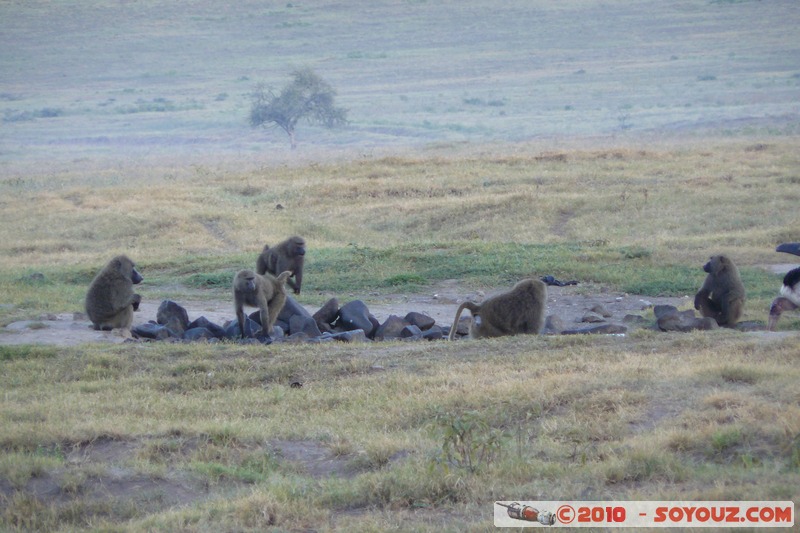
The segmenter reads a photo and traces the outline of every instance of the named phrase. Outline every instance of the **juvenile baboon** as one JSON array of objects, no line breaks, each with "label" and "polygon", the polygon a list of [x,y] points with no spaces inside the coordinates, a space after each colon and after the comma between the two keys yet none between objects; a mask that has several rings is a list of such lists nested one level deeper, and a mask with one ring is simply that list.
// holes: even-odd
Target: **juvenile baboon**
[{"label": "juvenile baboon", "polygon": [[509,291],[489,298],[481,304],[476,304],[468,301],[461,304],[457,310],[453,325],[450,331],[449,340],[454,339],[457,326],[460,316],[464,309],[469,309],[474,319],[470,327],[470,338],[493,337],[520,334],[539,334],[543,329],[545,318],[545,310],[547,295],[547,286],[540,280],[526,279],[519,282]]},{"label": "juvenile baboon", "polygon": [[91,283],[85,299],[85,308],[89,318],[93,324],[95,330],[110,330],[114,328],[129,330],[133,319],[133,312],[138,310],[141,299],[140,295],[133,292],[133,285],[141,282],[143,278],[136,269],[133,261],[123,254],[113,258],[95,277]]},{"label": "juvenile baboon", "polygon": [[695,309],[699,310],[704,317],[714,318],[720,326],[731,328],[735,326],[742,314],[745,300],[745,290],[737,268],[729,257],[722,255],[715,255],[704,265],[703,270],[709,274],[695,297],[694,304]]},{"label": "juvenile baboon", "polygon": [[256,272],[261,275],[268,273],[276,275],[285,271],[290,271],[294,280],[288,279],[287,283],[293,290],[295,294],[300,294],[302,282],[304,257],[306,244],[304,238],[297,236],[293,236],[271,248],[267,245],[264,246],[263,250],[257,260],[256,268]]},{"label": "juvenile baboon", "polygon": [[250,270],[242,270],[235,275],[233,286],[235,309],[241,337],[245,338],[245,317],[243,309],[244,305],[259,308],[262,331],[268,334],[272,334],[274,324],[286,301],[285,283],[291,274],[288,270],[275,277],[270,274],[260,275]]}]

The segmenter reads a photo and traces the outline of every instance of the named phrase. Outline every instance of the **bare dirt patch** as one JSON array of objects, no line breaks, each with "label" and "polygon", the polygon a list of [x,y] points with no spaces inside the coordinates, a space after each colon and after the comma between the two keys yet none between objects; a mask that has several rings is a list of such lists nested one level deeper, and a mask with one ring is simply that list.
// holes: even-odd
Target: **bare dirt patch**
[{"label": "bare dirt patch", "polygon": [[[667,304],[679,307],[692,305],[689,297],[648,297],[605,290],[587,285],[563,287],[552,286],[548,288],[547,314],[558,316],[567,328],[577,328],[585,312],[600,304],[613,315],[606,320],[611,323],[620,323],[628,313],[653,318],[650,309],[654,305]],[[484,292],[466,289],[456,280],[446,280],[436,284],[427,291],[416,294],[397,294],[377,296],[372,299],[368,296],[360,297],[367,305],[372,313],[381,323],[392,314],[402,317],[412,311],[423,313],[435,319],[437,324],[450,326],[459,304],[466,299],[478,302],[502,288]],[[118,331],[109,332],[95,331],[86,317],[79,313],[63,313],[42,316],[37,320],[28,320],[11,323],[0,331],[0,345],[33,344],[72,346],[84,343],[120,343],[126,340]],[[221,325],[234,318],[231,301],[182,301],[177,297],[176,302],[187,309],[190,321],[203,316]],[[134,324],[141,324],[155,319],[160,301],[144,301],[135,316]],[[317,311],[317,306],[303,304],[310,313]],[[346,297],[338,297],[341,303],[349,301]]]}]

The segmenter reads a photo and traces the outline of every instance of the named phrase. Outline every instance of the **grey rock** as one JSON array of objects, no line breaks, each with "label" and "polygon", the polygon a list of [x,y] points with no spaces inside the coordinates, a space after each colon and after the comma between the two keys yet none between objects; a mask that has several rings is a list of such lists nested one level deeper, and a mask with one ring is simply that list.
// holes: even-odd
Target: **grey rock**
[{"label": "grey rock", "polygon": [[355,330],[351,330],[332,334],[325,334],[322,338],[330,338],[337,341],[350,343],[355,342],[367,342],[368,340],[364,330],[359,329]]},{"label": "grey rock", "polygon": [[190,341],[209,340],[213,339],[217,340],[217,337],[209,329],[202,327],[195,327],[186,330],[181,337],[185,340]]},{"label": "grey rock", "polygon": [[423,331],[423,339],[431,341],[444,339],[445,335],[443,328],[437,325],[435,325]]},{"label": "grey rock", "polygon": [[[252,338],[261,331],[261,325],[247,317],[245,317],[244,334],[244,338]],[[225,337],[229,339],[240,339],[239,323],[237,318],[229,323],[225,330]]]},{"label": "grey rock", "polygon": [[212,333],[214,337],[220,339],[225,337],[225,329],[222,327],[210,321],[206,317],[202,316],[187,325],[187,331],[196,328],[204,328],[208,330]]},{"label": "grey rock", "polygon": [[131,329],[131,333],[134,337],[155,340],[164,340],[174,335],[166,326],[152,322],[148,322],[136,326]]},{"label": "grey rock", "polygon": [[605,318],[609,318],[613,315],[606,307],[601,304],[595,304],[590,310],[590,311],[599,315]]},{"label": "grey rock", "polygon": [[424,331],[432,327],[435,323],[435,319],[427,315],[417,312],[412,311],[407,314],[404,319],[408,324],[417,326],[420,330]]},{"label": "grey rock", "polygon": [[160,305],[157,312],[157,323],[166,326],[173,332],[179,336],[183,334],[189,324],[188,313],[185,308],[173,301],[169,300],[164,300]]},{"label": "grey rock", "polygon": [[662,318],[660,317],[678,313],[677,307],[670,305],[657,305],[653,307],[654,314],[657,319]]},{"label": "grey rock", "polygon": [[592,311],[588,311],[582,316],[581,322],[588,323],[598,323],[605,322],[605,318],[601,315],[597,313]]},{"label": "grey rock", "polygon": [[318,326],[316,321],[312,318],[299,315],[295,315],[291,317],[289,324],[289,331],[291,337],[299,333],[303,333],[310,337],[318,337],[322,334]]},{"label": "grey rock", "polygon": [[563,335],[588,334],[621,334],[627,332],[627,327],[622,325],[612,324],[602,324],[600,325],[575,329],[565,330],[560,333]]},{"label": "grey rock", "polygon": [[373,324],[371,320],[369,311],[365,303],[360,300],[354,300],[341,307],[339,311],[339,318],[336,325],[348,331],[359,329],[363,330],[368,337],[373,330]]},{"label": "grey rock", "polygon": [[292,316],[297,315],[306,316],[304,317],[312,318],[311,314],[291,296],[287,296],[286,301],[277,318],[279,320],[288,324]]},{"label": "grey rock", "polygon": [[403,319],[396,315],[390,315],[383,324],[380,325],[375,332],[374,339],[378,341],[382,340],[399,338],[402,330],[410,324]]},{"label": "grey rock", "polygon": [[410,325],[403,328],[400,334],[400,338],[404,340],[418,340],[422,339],[422,330],[418,326],[414,325]]}]

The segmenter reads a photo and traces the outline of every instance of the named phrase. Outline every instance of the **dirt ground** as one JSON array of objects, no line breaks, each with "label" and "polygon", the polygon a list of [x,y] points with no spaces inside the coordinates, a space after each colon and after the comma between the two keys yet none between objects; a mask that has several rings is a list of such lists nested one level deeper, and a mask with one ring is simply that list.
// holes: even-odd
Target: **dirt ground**
[{"label": "dirt ground", "polygon": [[[558,316],[567,329],[581,327],[580,320],[588,310],[599,304],[613,315],[606,320],[610,323],[621,323],[626,314],[635,314],[652,318],[652,305],[669,304],[681,308],[691,307],[690,297],[646,297],[610,291],[606,292],[588,285],[562,287],[548,286],[547,314]],[[14,322],[0,330],[0,344],[6,345],[21,344],[39,344],[69,346],[94,342],[119,343],[125,340],[117,331],[105,332],[93,330],[88,319],[80,313],[65,312],[40,317],[39,319]],[[433,317],[438,325],[451,325],[458,305],[466,299],[477,302],[501,289],[493,290],[486,293],[470,291],[462,288],[456,280],[447,280],[437,284],[426,292],[417,294],[401,294],[376,297],[372,300],[367,296],[360,297],[378,320],[382,322],[391,315],[405,316],[408,312],[415,311]],[[187,310],[191,321],[203,316],[211,321],[221,325],[234,318],[231,301],[203,301],[174,299]],[[134,325],[155,320],[160,301],[143,301],[134,319]],[[313,313],[319,308],[315,306],[303,305],[309,312]],[[338,297],[340,305],[348,302],[348,298]]]}]

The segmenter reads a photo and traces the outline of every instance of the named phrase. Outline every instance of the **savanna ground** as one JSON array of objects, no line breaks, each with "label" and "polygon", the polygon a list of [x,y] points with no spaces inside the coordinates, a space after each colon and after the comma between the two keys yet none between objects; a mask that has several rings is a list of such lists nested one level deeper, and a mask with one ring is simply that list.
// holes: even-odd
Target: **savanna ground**
[{"label": "savanna ground", "polygon": [[[313,309],[330,297],[361,299],[384,312],[454,298],[492,292],[533,274],[580,280],[578,287],[551,291],[551,311],[569,298],[669,300],[688,310],[708,255],[724,251],[738,262],[748,293],[744,320],[764,322],[790,257],[773,252],[779,242],[800,240],[798,122],[800,71],[796,2],[634,2],[609,5],[575,0],[556,3],[374,2],[364,5],[239,2],[223,9],[216,3],[9,2],[1,5],[0,104],[0,324],[29,320],[47,337],[45,316],[77,313],[94,272],[116,252],[131,254],[144,274],[142,322],[163,298],[192,303],[192,310],[225,313],[233,273],[252,264],[261,247],[296,232],[310,243],[302,303]],[[0,332],[0,529],[45,531],[490,530],[496,500],[800,500],[800,319],[787,313],[776,333],[721,331],[670,334],[639,328],[625,336],[521,337],[469,342],[280,345],[113,343],[14,344],[14,331]],[[292,66],[311,65],[337,88],[352,123],[342,131],[298,127],[300,147],[293,153],[279,133],[247,128],[248,92],[261,80],[280,87]]]}]

